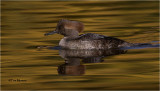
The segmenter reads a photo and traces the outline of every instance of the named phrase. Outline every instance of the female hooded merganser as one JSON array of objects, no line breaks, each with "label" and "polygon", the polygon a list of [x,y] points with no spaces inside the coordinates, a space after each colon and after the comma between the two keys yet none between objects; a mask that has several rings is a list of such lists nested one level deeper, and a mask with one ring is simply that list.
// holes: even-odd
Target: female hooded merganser
[{"label": "female hooded merganser", "polygon": [[64,37],[59,43],[59,46],[63,47],[61,48],[70,49],[110,49],[115,48],[128,47],[136,45],[140,45],[139,44],[135,44],[124,41],[120,39],[115,38],[102,35],[93,33],[89,33],[80,35],[78,34],[83,31],[84,27],[84,26],[81,22],[77,21],[72,21],[64,19],[63,19],[59,21],[57,25],[56,30],[53,31],[45,34],[45,36],[57,33],[65,36]]}]

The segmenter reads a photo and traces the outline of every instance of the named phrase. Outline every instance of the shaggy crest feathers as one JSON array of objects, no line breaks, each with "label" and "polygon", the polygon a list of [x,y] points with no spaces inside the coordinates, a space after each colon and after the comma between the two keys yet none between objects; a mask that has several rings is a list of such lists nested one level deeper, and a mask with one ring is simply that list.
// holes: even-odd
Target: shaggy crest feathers
[{"label": "shaggy crest feathers", "polygon": [[64,19],[63,19],[59,21],[57,25],[58,26],[63,26],[64,29],[76,30],[77,31],[80,33],[81,32],[83,32],[84,28],[84,27],[83,23],[82,23],[78,21],[72,21]]}]

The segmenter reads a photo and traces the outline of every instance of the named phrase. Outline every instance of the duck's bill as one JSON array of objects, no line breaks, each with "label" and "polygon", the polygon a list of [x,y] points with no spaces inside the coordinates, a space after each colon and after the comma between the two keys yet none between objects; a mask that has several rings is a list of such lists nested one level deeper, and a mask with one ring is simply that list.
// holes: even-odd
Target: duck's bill
[{"label": "duck's bill", "polygon": [[51,32],[43,34],[46,36],[51,35],[57,33],[56,31],[53,31]]}]

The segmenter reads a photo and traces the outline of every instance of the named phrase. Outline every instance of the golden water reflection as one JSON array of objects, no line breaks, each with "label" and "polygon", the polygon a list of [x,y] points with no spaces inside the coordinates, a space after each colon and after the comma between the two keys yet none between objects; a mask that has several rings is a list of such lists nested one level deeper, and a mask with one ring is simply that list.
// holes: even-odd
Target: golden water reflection
[{"label": "golden water reflection", "polygon": [[[84,74],[77,76],[63,76],[58,74],[57,70],[57,66],[64,64],[64,60],[59,54],[59,50],[50,50],[46,49],[42,50],[38,50],[36,46],[57,46],[59,41],[63,36],[57,34],[53,36],[44,37],[44,33],[53,30],[60,19],[64,19],[75,20],[80,21],[84,23],[85,27],[84,33],[96,33],[114,37],[133,43],[150,43],[154,44],[154,41],[159,41],[159,1],[55,1],[2,1],[1,6],[2,7],[1,14],[1,41],[2,39],[1,48],[1,61],[1,85],[3,90],[138,90],[147,90],[151,89],[158,90],[159,84],[159,48],[130,49],[127,53],[120,55],[114,55],[103,58],[104,62],[94,63],[83,63],[83,61],[80,61],[80,67],[75,69],[80,69],[83,71],[75,74]],[[16,79],[25,80],[27,81],[16,82]],[[85,69],[85,74],[82,73]],[[11,81],[8,79],[13,79]],[[82,65],[86,67],[81,66]]]}]

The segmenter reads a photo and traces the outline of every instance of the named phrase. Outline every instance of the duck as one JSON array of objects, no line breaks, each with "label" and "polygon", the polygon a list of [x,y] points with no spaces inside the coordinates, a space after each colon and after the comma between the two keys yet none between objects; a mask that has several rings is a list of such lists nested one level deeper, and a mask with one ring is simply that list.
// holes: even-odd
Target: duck
[{"label": "duck", "polygon": [[58,22],[55,30],[44,34],[46,36],[54,34],[56,34],[56,33],[64,36],[65,37],[61,39],[59,43],[59,46],[65,49],[113,49],[117,48],[128,47],[138,45],[142,45],[144,44],[134,43],[130,43],[120,39],[99,34],[93,33],[88,33],[79,35],[79,33],[83,32],[84,28],[84,24],[83,23],[79,21],[75,21],[64,19],[60,20],[58,21],[60,22]]}]

